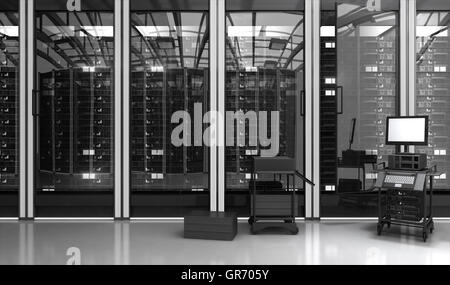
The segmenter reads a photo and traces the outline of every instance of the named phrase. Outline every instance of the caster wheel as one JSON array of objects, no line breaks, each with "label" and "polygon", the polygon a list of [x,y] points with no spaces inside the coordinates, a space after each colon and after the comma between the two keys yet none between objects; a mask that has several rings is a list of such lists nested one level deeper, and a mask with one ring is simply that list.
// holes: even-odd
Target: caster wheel
[{"label": "caster wheel", "polygon": [[251,216],[248,220],[248,222],[251,226],[253,224],[254,220]]},{"label": "caster wheel", "polygon": [[377,227],[377,234],[380,235],[381,235],[382,229],[383,228],[382,224],[378,224]]},{"label": "caster wheel", "polygon": [[391,223],[387,223],[387,228],[389,229],[391,227]]},{"label": "caster wheel", "polygon": [[428,236],[427,232],[423,232],[423,241],[426,242],[428,237]]}]

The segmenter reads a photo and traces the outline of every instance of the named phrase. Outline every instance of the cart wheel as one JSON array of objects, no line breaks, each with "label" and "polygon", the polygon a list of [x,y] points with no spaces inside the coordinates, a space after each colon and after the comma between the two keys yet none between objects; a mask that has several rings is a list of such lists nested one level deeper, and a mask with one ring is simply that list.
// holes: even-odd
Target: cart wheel
[{"label": "cart wheel", "polygon": [[387,223],[387,228],[389,229],[391,227],[391,223]]},{"label": "cart wheel", "polygon": [[425,243],[428,237],[428,234],[425,230],[423,233],[423,240]]},{"label": "cart wheel", "polygon": [[381,235],[382,230],[383,226],[382,224],[377,224],[377,234],[380,235]]},{"label": "cart wheel", "polygon": [[248,219],[248,222],[251,226],[254,222],[254,219],[255,218],[251,217]]}]

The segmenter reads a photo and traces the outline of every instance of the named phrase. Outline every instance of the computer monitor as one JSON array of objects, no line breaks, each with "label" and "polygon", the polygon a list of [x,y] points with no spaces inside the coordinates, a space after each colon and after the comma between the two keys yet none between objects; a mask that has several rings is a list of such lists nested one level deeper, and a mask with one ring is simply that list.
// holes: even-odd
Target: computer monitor
[{"label": "computer monitor", "polygon": [[386,142],[387,145],[428,145],[428,116],[411,116],[409,117],[387,117]]}]

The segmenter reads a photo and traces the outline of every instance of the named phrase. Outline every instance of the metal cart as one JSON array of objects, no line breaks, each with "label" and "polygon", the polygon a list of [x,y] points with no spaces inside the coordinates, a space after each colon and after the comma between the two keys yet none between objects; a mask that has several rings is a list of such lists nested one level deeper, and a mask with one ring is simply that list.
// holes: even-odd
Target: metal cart
[{"label": "metal cart", "polygon": [[[309,184],[314,186],[314,183],[296,170],[294,158],[284,157],[275,157],[271,158],[255,157],[253,161],[251,180],[254,183],[250,183],[251,211],[249,222],[251,226],[251,233],[255,234],[266,228],[276,227],[286,229],[293,234],[298,234],[298,229],[295,220],[296,213],[295,176]],[[278,176],[279,182],[284,174],[286,177],[286,183],[284,189],[278,189],[279,193],[275,195],[262,195],[258,192],[256,184],[257,176],[263,174],[272,174],[275,182]],[[277,205],[269,211],[262,211],[260,205],[265,203],[274,203]],[[288,204],[289,209],[285,209]]]},{"label": "metal cart", "polygon": [[[378,170],[378,178],[375,186],[378,190],[378,213],[377,234],[381,236],[385,224],[389,229],[392,224],[421,228],[423,241],[426,242],[428,235],[434,231],[434,225],[432,211],[433,185],[433,177],[442,174],[436,171],[436,166],[431,168],[420,170],[395,170],[386,168]],[[388,175],[401,176],[407,176],[416,177],[413,186],[403,188],[403,184],[393,184],[396,186],[387,185],[386,179]],[[427,178],[429,181],[429,188],[427,192]]]}]

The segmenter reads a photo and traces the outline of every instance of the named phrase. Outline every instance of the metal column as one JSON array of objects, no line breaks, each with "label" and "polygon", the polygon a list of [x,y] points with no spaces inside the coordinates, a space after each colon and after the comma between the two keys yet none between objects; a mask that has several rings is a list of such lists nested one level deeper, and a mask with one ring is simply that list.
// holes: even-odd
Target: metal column
[{"label": "metal column", "polygon": [[34,192],[35,184],[34,186],[35,164],[35,150],[34,143],[35,133],[33,111],[33,103],[32,105],[33,95],[35,66],[34,51],[35,44],[34,41],[34,28],[35,24],[34,9],[35,4],[34,0],[27,0],[26,13],[26,56],[25,60],[26,64],[26,87],[25,91],[26,101],[25,100],[26,108],[26,115],[26,126],[27,130],[26,145],[26,152],[20,154],[26,156],[27,163],[26,170],[27,183],[26,190],[27,194],[26,201],[26,212],[25,214],[26,218],[34,218]]},{"label": "metal column", "polygon": [[122,12],[122,0],[115,0],[114,5],[114,123],[114,197],[114,218],[121,218],[122,214],[122,136],[122,62],[122,33],[121,29],[122,17],[121,10]]},{"label": "metal column", "polygon": [[315,184],[315,186],[306,185],[305,192],[305,219],[312,219],[320,217],[320,127],[320,32],[320,1],[316,0],[306,0],[305,5],[305,92],[306,96],[305,101],[306,106],[305,119],[305,141],[306,177],[311,177]]},{"label": "metal column", "polygon": [[218,60],[217,53],[217,42],[218,38],[217,33],[217,18],[218,10],[217,0],[210,0],[210,15],[209,19],[210,25],[210,51],[209,55],[210,73],[209,75],[210,79],[210,110],[211,114],[210,119],[211,126],[210,127],[210,165],[209,163],[210,183],[209,187],[210,193],[210,211],[217,211],[217,162],[216,131],[213,124],[215,118],[212,114],[217,111],[217,64]]},{"label": "metal column", "polygon": [[218,0],[217,29],[217,55],[218,59],[217,68],[217,97],[218,119],[219,117],[217,129],[218,133],[217,137],[218,141],[218,156],[217,163],[218,173],[217,171],[218,179],[218,198],[217,196],[218,211],[225,211],[225,195],[226,183],[225,160],[225,35],[225,0]]},{"label": "metal column", "polygon": [[26,167],[27,163],[27,158],[26,154],[27,148],[27,138],[26,125],[27,127],[26,114],[27,84],[26,78],[27,74],[27,59],[26,55],[27,41],[26,27],[27,25],[27,0],[20,0],[19,11],[19,40],[20,42],[19,47],[20,51],[19,80],[20,84],[19,91],[19,131],[20,135],[19,136],[19,178],[19,218],[26,218],[26,195],[27,179],[26,175],[27,171]]},{"label": "metal column", "polygon": [[122,94],[123,100],[122,104],[123,108],[122,112],[123,114],[123,124],[122,128],[123,132],[123,139],[122,166],[123,164],[122,173],[123,184],[122,209],[123,218],[130,218],[130,0],[123,0],[123,7],[122,12],[123,19],[122,23],[123,37],[122,41],[123,43],[123,52],[122,59],[123,57],[122,70],[123,90]]}]

